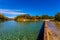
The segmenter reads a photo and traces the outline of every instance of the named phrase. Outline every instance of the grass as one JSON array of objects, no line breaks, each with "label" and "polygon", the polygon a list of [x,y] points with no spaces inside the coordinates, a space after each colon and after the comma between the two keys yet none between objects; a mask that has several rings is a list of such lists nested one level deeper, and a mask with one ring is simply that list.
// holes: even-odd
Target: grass
[{"label": "grass", "polygon": [[56,25],[59,30],[60,28],[60,23],[57,21],[55,21],[55,25]]}]

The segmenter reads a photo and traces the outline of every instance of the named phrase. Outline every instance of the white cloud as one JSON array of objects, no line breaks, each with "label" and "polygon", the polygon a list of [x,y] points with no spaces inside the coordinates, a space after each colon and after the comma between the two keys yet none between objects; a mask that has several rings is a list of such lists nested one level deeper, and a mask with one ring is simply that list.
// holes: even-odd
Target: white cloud
[{"label": "white cloud", "polygon": [[28,14],[26,13],[20,12],[23,10],[12,10],[4,9],[0,9],[0,13],[5,14]]}]

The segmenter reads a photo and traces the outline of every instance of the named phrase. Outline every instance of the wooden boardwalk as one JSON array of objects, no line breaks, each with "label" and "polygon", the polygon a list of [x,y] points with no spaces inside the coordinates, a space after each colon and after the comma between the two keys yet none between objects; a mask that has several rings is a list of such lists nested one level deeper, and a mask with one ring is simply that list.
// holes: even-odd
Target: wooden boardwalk
[{"label": "wooden boardwalk", "polygon": [[[40,32],[38,39],[38,40],[59,40],[55,38],[58,38],[56,37],[55,36],[53,32],[55,31],[51,32],[53,31],[49,28],[49,24],[51,21],[45,21],[44,23],[44,27],[43,28]],[[52,28],[53,26],[54,25],[50,25]],[[51,22],[51,24],[52,24],[52,23]],[[45,31],[42,31],[43,30]],[[41,38],[42,38],[43,39],[41,39]]]},{"label": "wooden boardwalk", "polygon": [[52,33],[49,29],[48,27],[48,23],[50,22],[46,21],[45,22],[44,33],[44,40],[49,40],[49,35],[53,34]]},{"label": "wooden boardwalk", "polygon": [[[44,40],[59,40],[57,36],[56,35],[57,32],[56,31],[54,32],[55,31],[51,29],[53,28],[49,29],[49,23],[51,22],[45,21],[44,33]],[[52,22],[50,26],[51,27],[53,27]],[[55,28],[54,27],[54,29],[55,29]]]}]

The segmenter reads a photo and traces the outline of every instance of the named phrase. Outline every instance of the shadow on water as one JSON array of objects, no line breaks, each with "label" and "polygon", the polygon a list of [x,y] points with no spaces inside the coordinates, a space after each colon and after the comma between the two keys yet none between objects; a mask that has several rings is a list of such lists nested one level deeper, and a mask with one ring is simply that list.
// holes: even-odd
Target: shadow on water
[{"label": "shadow on water", "polygon": [[45,22],[44,22],[41,29],[40,30],[37,40],[44,40],[44,28]]}]

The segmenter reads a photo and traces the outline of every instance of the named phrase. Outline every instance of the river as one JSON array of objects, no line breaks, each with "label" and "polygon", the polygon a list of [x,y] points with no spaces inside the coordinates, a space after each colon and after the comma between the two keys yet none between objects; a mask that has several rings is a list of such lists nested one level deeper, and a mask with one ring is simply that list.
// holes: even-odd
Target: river
[{"label": "river", "polygon": [[0,22],[0,40],[37,40],[38,35],[41,28],[43,24],[43,22],[42,21],[34,22],[22,22],[10,21],[6,21],[4,22]]}]

